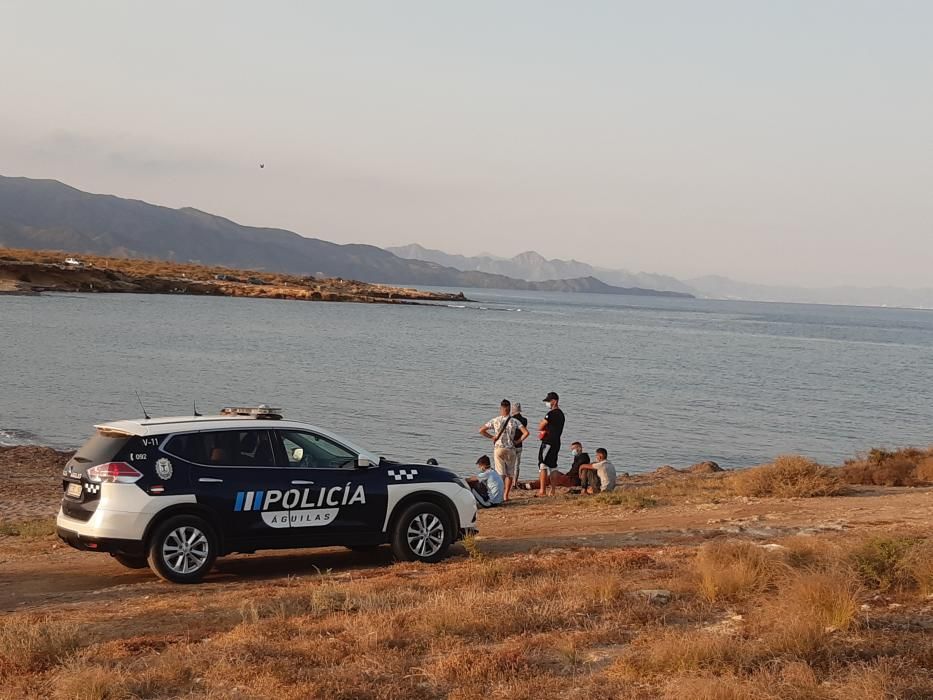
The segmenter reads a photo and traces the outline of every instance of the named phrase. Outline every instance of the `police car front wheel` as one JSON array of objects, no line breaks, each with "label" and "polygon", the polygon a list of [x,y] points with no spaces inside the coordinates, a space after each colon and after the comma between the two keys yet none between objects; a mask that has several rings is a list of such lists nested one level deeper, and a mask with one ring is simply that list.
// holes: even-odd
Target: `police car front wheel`
[{"label": "police car front wheel", "polygon": [[153,571],[161,578],[176,583],[194,583],[199,581],[210,571],[217,554],[216,539],[210,526],[203,518],[191,515],[180,515],[168,519],[155,529],[149,545],[148,562]]},{"label": "police car front wheel", "polygon": [[440,560],[446,552],[452,540],[452,532],[447,514],[439,507],[431,503],[417,503],[407,508],[396,523],[392,544],[394,554],[398,559],[406,561],[420,561],[432,563]]}]

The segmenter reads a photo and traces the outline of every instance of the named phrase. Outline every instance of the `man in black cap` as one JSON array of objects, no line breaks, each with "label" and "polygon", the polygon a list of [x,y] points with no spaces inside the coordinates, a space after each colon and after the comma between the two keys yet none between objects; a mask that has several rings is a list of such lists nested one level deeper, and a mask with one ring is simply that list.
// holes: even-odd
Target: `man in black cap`
[{"label": "man in black cap", "polygon": [[539,451],[539,496],[555,493],[555,484],[551,482],[550,476],[551,472],[557,469],[557,462],[560,449],[560,441],[565,422],[565,415],[559,407],[559,395],[551,390],[543,401],[548,404],[550,409],[539,425],[539,436],[541,440]]}]

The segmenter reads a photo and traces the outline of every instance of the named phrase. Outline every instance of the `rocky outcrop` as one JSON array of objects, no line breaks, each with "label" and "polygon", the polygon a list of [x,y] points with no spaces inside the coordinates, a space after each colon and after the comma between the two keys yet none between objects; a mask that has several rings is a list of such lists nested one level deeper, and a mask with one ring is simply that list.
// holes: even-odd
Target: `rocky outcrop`
[{"label": "rocky outcrop", "polygon": [[426,301],[467,301],[462,293],[438,293],[342,279],[265,273],[160,261],[110,258],[94,256],[83,256],[77,264],[66,264],[64,254],[7,249],[0,252],[0,291],[25,294],[48,291],[69,292],[105,292],[233,296],[320,301],[339,301],[377,303],[416,303]]}]

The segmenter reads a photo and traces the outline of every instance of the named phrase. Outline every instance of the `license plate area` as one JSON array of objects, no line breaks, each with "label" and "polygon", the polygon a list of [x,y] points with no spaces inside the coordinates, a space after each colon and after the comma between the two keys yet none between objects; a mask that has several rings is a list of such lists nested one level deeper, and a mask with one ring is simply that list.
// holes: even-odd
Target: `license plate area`
[{"label": "license plate area", "polygon": [[66,490],[66,495],[70,497],[80,499],[82,495],[82,487],[81,483],[69,483]]}]

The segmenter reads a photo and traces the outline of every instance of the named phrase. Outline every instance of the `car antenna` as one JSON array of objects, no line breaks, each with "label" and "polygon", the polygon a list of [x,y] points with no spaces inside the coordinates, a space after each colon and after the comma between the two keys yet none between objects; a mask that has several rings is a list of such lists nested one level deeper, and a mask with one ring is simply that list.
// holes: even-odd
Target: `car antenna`
[{"label": "car antenna", "polygon": [[202,414],[201,414],[197,411],[196,402],[195,400],[193,403],[193,413],[194,417],[202,417]]},{"label": "car antenna", "polygon": [[138,390],[134,390],[144,415],[145,420],[146,419],[151,419],[151,418],[144,407],[144,406],[139,395]]}]

